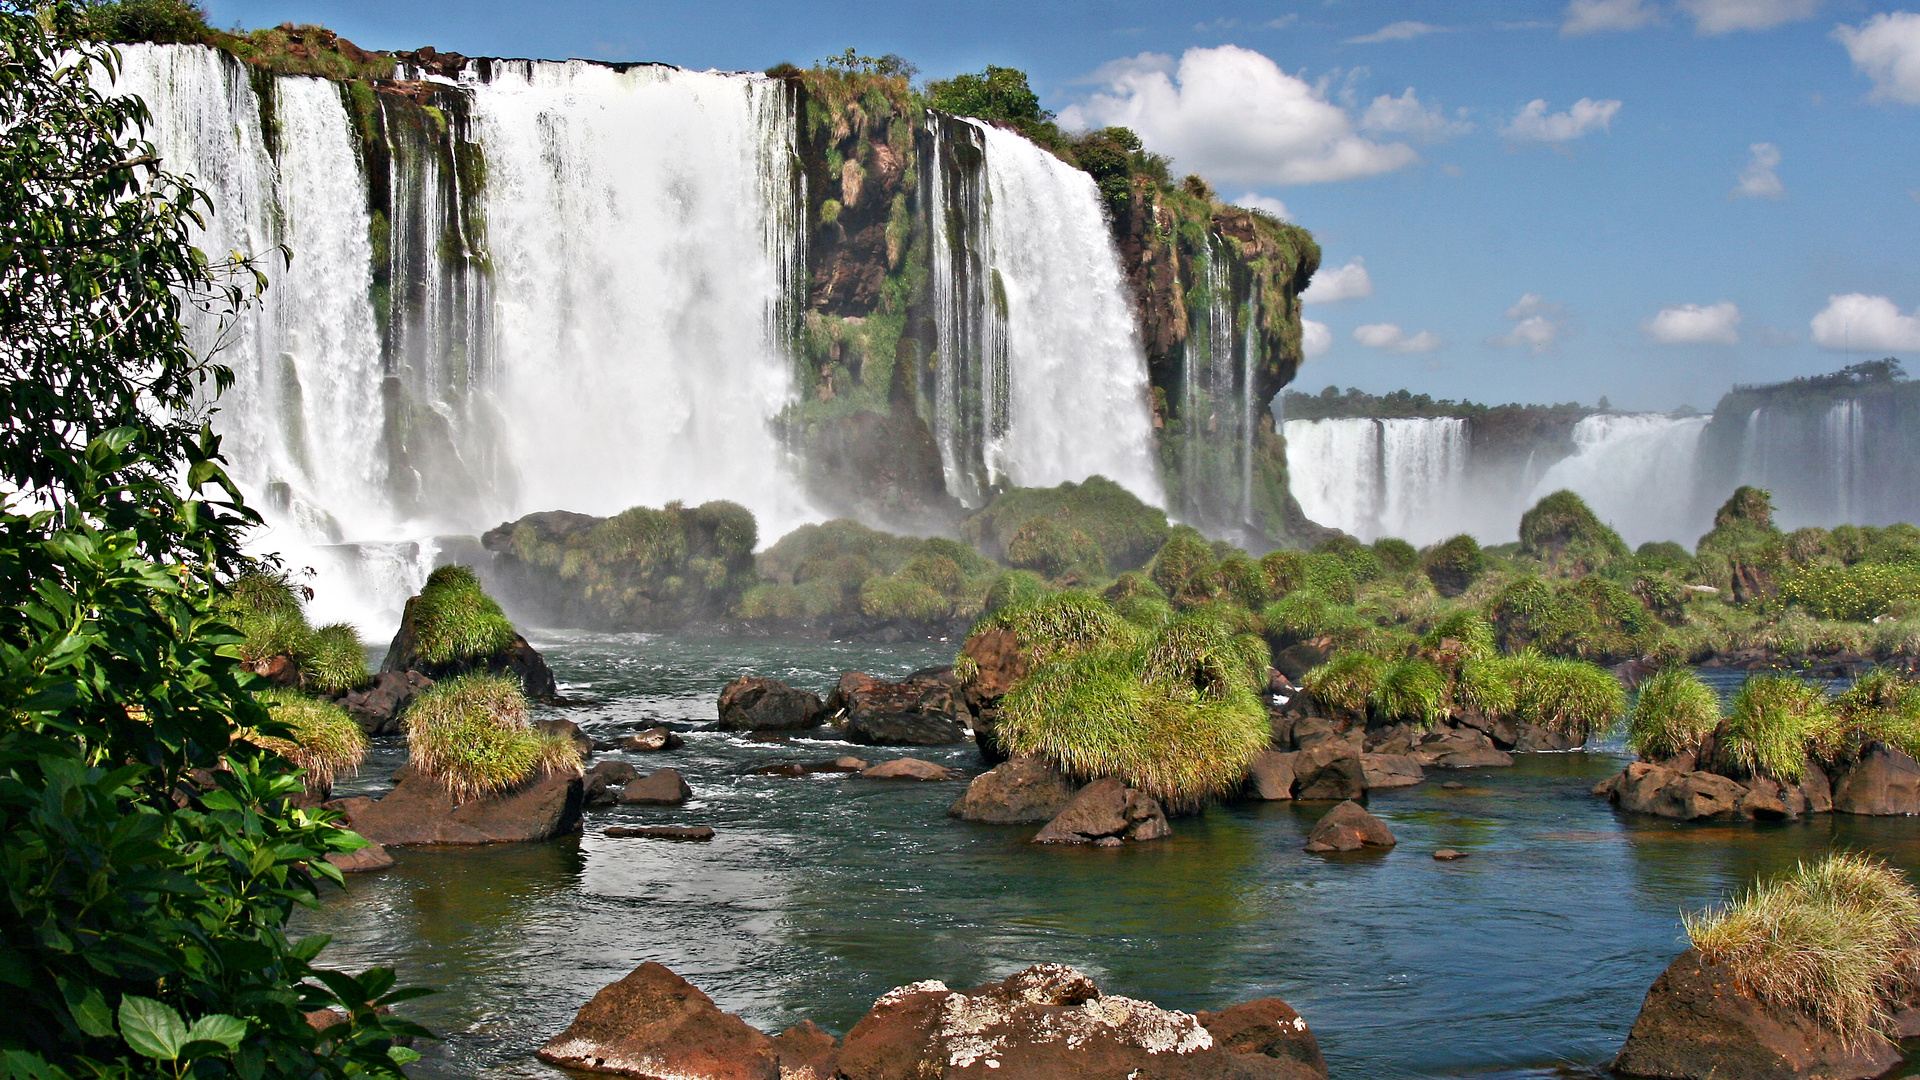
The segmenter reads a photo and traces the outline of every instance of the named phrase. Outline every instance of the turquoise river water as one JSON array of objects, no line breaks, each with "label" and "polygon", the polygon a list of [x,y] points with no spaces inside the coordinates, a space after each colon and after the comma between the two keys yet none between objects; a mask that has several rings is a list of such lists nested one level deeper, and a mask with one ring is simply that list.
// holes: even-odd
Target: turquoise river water
[{"label": "turquoise river water", "polygon": [[[583,836],[544,844],[396,851],[392,870],[360,876],[297,919],[297,930],[332,934],[333,967],[395,966],[403,983],[444,989],[405,1008],[442,1037],[412,1071],[421,1078],[559,1077],[532,1056],[596,990],[647,960],[661,962],[755,1025],[774,1032],[806,1017],[842,1033],[888,988],[927,978],[970,987],[1044,960],[1079,966],[1105,990],[1192,1011],[1272,995],[1298,1008],[1317,1034],[1335,1078],[1596,1076],[1620,1045],[1652,980],[1684,947],[1679,919],[1766,874],[1835,848],[1868,849],[1920,872],[1920,820],[1818,815],[1800,823],[1681,823],[1621,815],[1588,789],[1624,764],[1618,749],[1519,757],[1516,767],[1436,776],[1420,787],[1375,794],[1370,807],[1401,841],[1389,852],[1323,858],[1300,850],[1323,806],[1238,803],[1176,821],[1173,839],[1125,849],[1036,848],[1026,843],[1035,828],[963,824],[944,815],[967,781],[892,784],[832,774],[797,779],[744,774],[754,766],[856,753],[871,760],[920,755],[974,776],[984,767],[972,745],[914,750],[853,747],[823,738],[764,743],[716,732],[690,732],[683,750],[627,757],[643,770],[672,764],[696,794],[685,807],[592,810]],[[633,731],[647,720],[711,721],[719,688],[735,675],[754,672],[823,691],[845,669],[891,676],[951,659],[952,645],[877,646],[551,634],[537,641],[569,696],[592,703],[562,712],[600,738]],[[609,824],[706,823],[718,831],[710,844],[605,838]],[[378,792],[405,749],[388,741],[346,791]],[[1441,846],[1469,853],[1461,862],[1434,862]]]}]

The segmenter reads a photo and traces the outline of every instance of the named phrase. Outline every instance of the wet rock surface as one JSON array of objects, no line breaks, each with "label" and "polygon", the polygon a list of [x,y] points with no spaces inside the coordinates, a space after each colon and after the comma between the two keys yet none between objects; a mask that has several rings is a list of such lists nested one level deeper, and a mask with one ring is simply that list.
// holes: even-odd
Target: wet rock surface
[{"label": "wet rock surface", "polygon": [[817,726],[823,721],[821,698],[811,692],[793,688],[775,679],[743,675],[730,682],[721,692],[718,703],[719,729],[727,731],[778,731],[801,730]]},{"label": "wet rock surface", "polygon": [[1001,824],[1029,824],[1051,821],[1073,799],[1074,787],[1058,770],[1038,758],[1023,756],[1011,759],[974,778],[966,792],[948,811],[949,815],[963,820]]},{"label": "wet rock surface", "polygon": [[1369,813],[1358,802],[1348,801],[1336,805],[1319,821],[1309,835],[1305,850],[1316,853],[1357,851],[1367,847],[1388,848],[1397,845],[1397,840],[1387,826]]},{"label": "wet rock surface", "polygon": [[1114,778],[1101,778],[1082,787],[1069,804],[1031,839],[1034,844],[1094,844],[1112,846],[1129,841],[1143,842],[1171,836],[1171,831],[1162,808],[1156,800]]},{"label": "wet rock surface", "polygon": [[692,797],[692,791],[677,769],[664,768],[624,784],[618,799],[621,804],[658,805],[681,805]]},{"label": "wet rock surface", "polygon": [[892,682],[859,672],[844,673],[823,707],[828,718],[844,720],[844,736],[853,743],[871,745],[930,746],[963,742],[967,738],[969,713],[960,696],[958,682],[950,667],[917,672],[900,681]]},{"label": "wet rock surface", "polygon": [[394,788],[377,801],[365,797],[337,800],[326,805],[345,814],[349,827],[367,839],[383,845],[464,844],[541,841],[579,831],[584,788],[580,776],[543,774],[518,788],[496,795],[457,803],[441,782],[407,768],[396,771]]}]

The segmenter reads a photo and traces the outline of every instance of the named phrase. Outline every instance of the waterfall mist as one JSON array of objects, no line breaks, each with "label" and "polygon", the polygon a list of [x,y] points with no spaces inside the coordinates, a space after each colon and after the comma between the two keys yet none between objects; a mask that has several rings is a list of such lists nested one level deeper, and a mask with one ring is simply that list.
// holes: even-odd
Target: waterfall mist
[{"label": "waterfall mist", "polygon": [[1631,547],[1650,541],[1676,541],[1689,548],[1712,526],[1712,494],[1699,491],[1699,447],[1708,417],[1675,418],[1661,415],[1599,414],[1581,419],[1571,433],[1576,452],[1549,467],[1529,495],[1529,504],[1555,491],[1568,488],[1583,496],[1599,518],[1613,526]]}]

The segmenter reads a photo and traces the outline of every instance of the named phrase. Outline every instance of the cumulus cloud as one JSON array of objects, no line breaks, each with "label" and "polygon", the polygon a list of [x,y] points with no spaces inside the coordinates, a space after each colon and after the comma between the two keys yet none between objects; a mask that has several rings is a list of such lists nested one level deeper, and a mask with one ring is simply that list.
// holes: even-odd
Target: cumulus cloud
[{"label": "cumulus cloud", "polygon": [[1418,161],[1418,153],[1403,143],[1379,143],[1357,134],[1348,113],[1313,86],[1281,70],[1270,58],[1249,49],[1229,46],[1189,49],[1176,63],[1171,56],[1148,53],[1106,65],[1096,75],[1104,90],[1062,111],[1061,122],[1071,128],[1123,125],[1134,129],[1150,149],[1173,156],[1181,167],[1220,182],[1258,186],[1342,181],[1395,170]]},{"label": "cumulus cloud", "polygon": [[1329,325],[1314,320],[1302,319],[1302,351],[1304,360],[1312,360],[1329,352],[1332,346],[1332,334]]},{"label": "cumulus cloud", "polygon": [[1659,20],[1658,12],[1648,6],[1641,0],[1571,0],[1565,11],[1560,30],[1562,38],[1602,32],[1634,30]]},{"label": "cumulus cloud", "polygon": [[1640,324],[1641,331],[1650,339],[1661,344],[1737,344],[1739,340],[1738,327],[1742,316],[1736,305],[1730,301],[1709,305],[1690,304],[1667,306]]},{"label": "cumulus cloud", "polygon": [[1436,32],[1441,32],[1444,28],[1416,21],[1400,21],[1388,25],[1373,33],[1352,38],[1346,39],[1346,44],[1366,44],[1412,40]]},{"label": "cumulus cloud", "polygon": [[1536,99],[1523,107],[1502,131],[1510,139],[1551,143],[1563,143],[1581,138],[1594,129],[1610,130],[1611,122],[1622,106],[1622,101],[1581,98],[1566,112],[1552,113],[1545,99]]},{"label": "cumulus cloud", "polygon": [[1846,48],[1855,66],[1874,82],[1872,98],[1920,105],[1920,14],[1899,11],[1875,15],[1857,27],[1842,25],[1835,28],[1832,36]]},{"label": "cumulus cloud", "polygon": [[1413,88],[1408,87],[1400,97],[1381,95],[1376,97],[1360,117],[1359,128],[1367,131],[1410,135],[1424,142],[1434,142],[1473,131],[1473,124],[1463,119],[1450,118],[1442,108],[1435,104],[1419,101]]},{"label": "cumulus cloud", "polygon": [[1504,348],[1526,348],[1532,355],[1539,355],[1553,347],[1564,329],[1564,306],[1546,302],[1539,294],[1527,293],[1505,311],[1505,317],[1516,324],[1508,332],[1488,339],[1488,345]]},{"label": "cumulus cloud", "polygon": [[1767,30],[1788,22],[1808,19],[1817,14],[1822,0],[1679,0],[1679,7],[1695,20],[1697,33],[1703,36],[1724,34],[1741,30],[1752,31]]},{"label": "cumulus cloud", "polygon": [[1251,192],[1247,192],[1232,201],[1232,205],[1265,212],[1284,221],[1291,221],[1292,217],[1289,210],[1280,199]]},{"label": "cumulus cloud", "polygon": [[1323,269],[1317,272],[1300,298],[1303,304],[1322,304],[1337,303],[1370,297],[1373,293],[1373,283],[1361,257],[1356,256],[1345,266],[1332,269]]},{"label": "cumulus cloud", "polygon": [[1888,297],[1855,293],[1831,296],[1828,306],[1810,320],[1813,341],[1823,348],[1835,351],[1847,350],[1902,351],[1920,350],[1920,312],[1905,316]]},{"label": "cumulus cloud", "polygon": [[1362,325],[1353,331],[1354,339],[1364,346],[1398,354],[1415,354],[1431,352],[1439,348],[1443,343],[1439,337],[1426,330],[1410,336],[1397,325],[1389,323]]},{"label": "cumulus cloud", "polygon": [[1784,194],[1784,189],[1775,172],[1781,160],[1781,154],[1776,145],[1769,143],[1755,143],[1750,146],[1750,158],[1747,167],[1739,174],[1736,184],[1731,193],[1733,197],[1780,199]]}]

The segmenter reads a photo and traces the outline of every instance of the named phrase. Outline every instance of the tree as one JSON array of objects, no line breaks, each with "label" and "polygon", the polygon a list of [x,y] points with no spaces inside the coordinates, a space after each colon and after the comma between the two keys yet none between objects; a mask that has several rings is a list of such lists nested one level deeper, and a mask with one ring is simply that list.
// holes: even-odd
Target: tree
[{"label": "tree", "polygon": [[1014,126],[1050,124],[1054,116],[1041,108],[1037,95],[1030,89],[1026,73],[1018,69],[988,65],[982,73],[957,75],[950,79],[933,81],[926,86],[929,103],[933,108],[956,115],[1007,123]]},{"label": "tree", "polygon": [[[186,303],[230,315],[266,285],[250,260],[210,261],[189,242],[207,199],[165,170],[135,133],[147,116],[138,100],[102,96],[89,76],[116,56],[87,38],[86,12],[69,2],[38,10],[23,0],[0,0],[0,491],[0,568],[0,988],[0,1074],[9,1078],[399,1075],[412,1054],[394,1039],[423,1031],[375,1011],[410,996],[381,968],[354,977],[313,966],[325,939],[291,942],[284,930],[294,904],[314,902],[320,879],[342,880],[322,856],[362,845],[332,814],[295,808],[304,785],[293,764],[247,739],[287,735],[258,703],[233,651],[240,637],[216,619],[214,602],[231,574],[246,565],[239,542],[255,518],[228,477],[203,412],[233,376],[191,346],[180,316]],[[317,1032],[302,1015],[325,1006],[341,1010],[346,1022]]]}]

